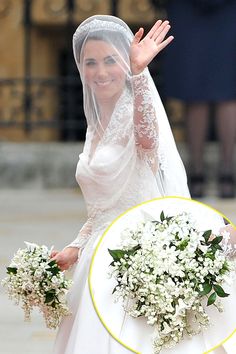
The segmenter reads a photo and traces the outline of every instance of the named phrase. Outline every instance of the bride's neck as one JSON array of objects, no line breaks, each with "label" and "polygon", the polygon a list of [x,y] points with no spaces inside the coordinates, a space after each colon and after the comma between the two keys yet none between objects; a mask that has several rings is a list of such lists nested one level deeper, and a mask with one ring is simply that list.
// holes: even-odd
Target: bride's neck
[{"label": "bride's neck", "polygon": [[99,114],[100,112],[102,122],[103,122],[105,127],[106,127],[115,108],[117,102],[120,96],[119,94],[119,97],[113,97],[108,99],[98,100]]},{"label": "bride's neck", "polygon": [[99,104],[99,111],[102,119],[106,119],[105,120],[109,118],[112,114],[114,110],[115,104],[111,104],[110,102],[105,102],[107,103],[101,102],[103,103]]}]

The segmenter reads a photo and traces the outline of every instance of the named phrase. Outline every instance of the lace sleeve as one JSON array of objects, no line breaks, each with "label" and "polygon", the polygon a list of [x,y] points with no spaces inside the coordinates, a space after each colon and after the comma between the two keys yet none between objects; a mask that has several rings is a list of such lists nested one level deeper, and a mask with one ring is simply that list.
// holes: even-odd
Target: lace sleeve
[{"label": "lace sleeve", "polygon": [[228,224],[220,229],[220,233],[223,237],[223,249],[226,254],[231,257],[235,257],[236,255],[236,229],[230,224]]},{"label": "lace sleeve", "polygon": [[140,74],[132,76],[132,83],[134,95],[134,132],[137,149],[139,157],[147,161],[153,170],[156,170],[157,164],[158,140],[158,126],[157,119],[154,107],[152,100],[152,95],[149,88],[148,77],[145,73],[147,69],[146,69]]},{"label": "lace sleeve", "polygon": [[76,239],[64,248],[70,247],[73,247],[78,248],[82,250],[85,246],[91,234],[92,228],[92,218],[88,218],[88,219],[81,229],[80,230]]}]

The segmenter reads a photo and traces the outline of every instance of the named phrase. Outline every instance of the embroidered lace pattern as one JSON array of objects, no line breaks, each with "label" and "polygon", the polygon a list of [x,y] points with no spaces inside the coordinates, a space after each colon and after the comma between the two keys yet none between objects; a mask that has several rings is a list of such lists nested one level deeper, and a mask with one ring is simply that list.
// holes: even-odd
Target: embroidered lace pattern
[{"label": "embroidered lace pattern", "polygon": [[145,75],[145,70],[141,74],[133,76],[132,81],[134,93],[134,130],[135,138],[137,146],[137,151],[140,159],[146,161],[155,173],[157,169],[158,153],[158,140],[159,142],[158,133],[158,126],[156,114],[152,100],[152,96],[149,90],[148,80],[148,76]]},{"label": "embroidered lace pattern", "polygon": [[79,232],[79,233],[76,239],[66,247],[74,247],[82,249],[84,248],[88,240],[91,235],[92,228],[92,224],[93,218],[88,218],[88,219]]},{"label": "embroidered lace pattern", "polygon": [[125,89],[121,97],[118,101],[112,118],[105,132],[102,140],[103,144],[108,144],[112,142],[112,144],[118,144],[122,145],[126,144],[128,140],[132,136],[133,132],[133,123],[131,118],[133,114],[132,101],[132,96],[128,89]]}]

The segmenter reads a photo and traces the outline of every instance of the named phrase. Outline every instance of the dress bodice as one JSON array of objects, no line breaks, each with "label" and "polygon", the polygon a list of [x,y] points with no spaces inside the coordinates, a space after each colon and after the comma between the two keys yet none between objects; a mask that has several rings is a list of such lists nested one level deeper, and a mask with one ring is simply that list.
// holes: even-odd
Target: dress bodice
[{"label": "dress bodice", "polygon": [[[88,210],[88,216],[93,215],[94,216],[104,211],[108,212],[109,210],[115,217],[129,208],[137,204],[158,196],[155,177],[152,171],[146,162],[141,160],[138,156],[136,156],[135,165],[132,169],[132,173],[127,177],[125,185],[121,186],[122,192],[118,200],[110,198],[109,191],[110,186],[106,183],[106,177],[112,174],[112,169],[117,168],[109,163],[111,154],[114,161],[114,155],[117,155],[117,162],[122,156],[123,148],[119,145],[109,146],[103,146],[102,148],[98,148],[90,161],[88,159],[83,153],[80,156],[76,171],[76,179],[82,190]],[[86,172],[90,165],[96,173],[94,177]],[[99,184],[96,179],[99,175]],[[101,182],[104,177],[104,183]],[[102,197],[102,205],[100,203]]]}]

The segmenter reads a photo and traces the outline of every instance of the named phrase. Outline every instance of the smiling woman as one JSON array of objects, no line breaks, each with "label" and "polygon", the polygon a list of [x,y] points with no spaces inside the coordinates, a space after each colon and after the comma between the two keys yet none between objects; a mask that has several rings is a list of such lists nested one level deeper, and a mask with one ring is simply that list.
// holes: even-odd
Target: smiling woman
[{"label": "smiling woman", "polygon": [[108,225],[119,215],[134,205],[153,198],[168,195],[189,196],[185,172],[174,141],[163,106],[147,67],[152,59],[173,40],[172,36],[167,36],[170,26],[168,21],[157,21],[146,36],[142,39],[144,30],[141,28],[134,36],[128,26],[117,17],[98,15],[87,19],[77,29],[73,38],[73,47],[75,59],[83,85],[84,110],[87,122],[87,130],[85,144],[76,169],[76,177],[85,198],[88,214],[88,219],[75,240],[60,252],[53,252],[52,256],[63,270],[67,269],[75,263],[79,254],[79,260],[74,273],[74,285],[68,299],[73,316],[64,319],[59,330],[55,346],[55,354],[95,353],[100,354],[125,354],[129,351],[117,343],[103,327],[95,313],[88,289],[88,275],[91,258],[99,238]]},{"label": "smiling woman", "polygon": [[124,34],[114,30],[108,31],[104,28],[95,31],[91,30],[83,32],[78,36],[74,42],[74,53],[84,89],[84,106],[86,118],[89,126],[95,129],[97,135],[96,139],[100,138],[109,122],[117,102],[121,95],[128,87],[131,95],[131,77],[129,51],[129,43],[128,39],[124,39]]},{"label": "smiling woman", "polygon": [[88,85],[93,92],[99,104],[99,105],[103,104],[108,100],[109,105],[114,108],[114,106],[122,92],[125,86],[125,79],[126,77],[124,69],[122,65],[122,59],[121,54],[116,51],[111,45],[104,41],[91,39],[86,42],[84,49],[84,57],[83,74],[85,83]]}]

